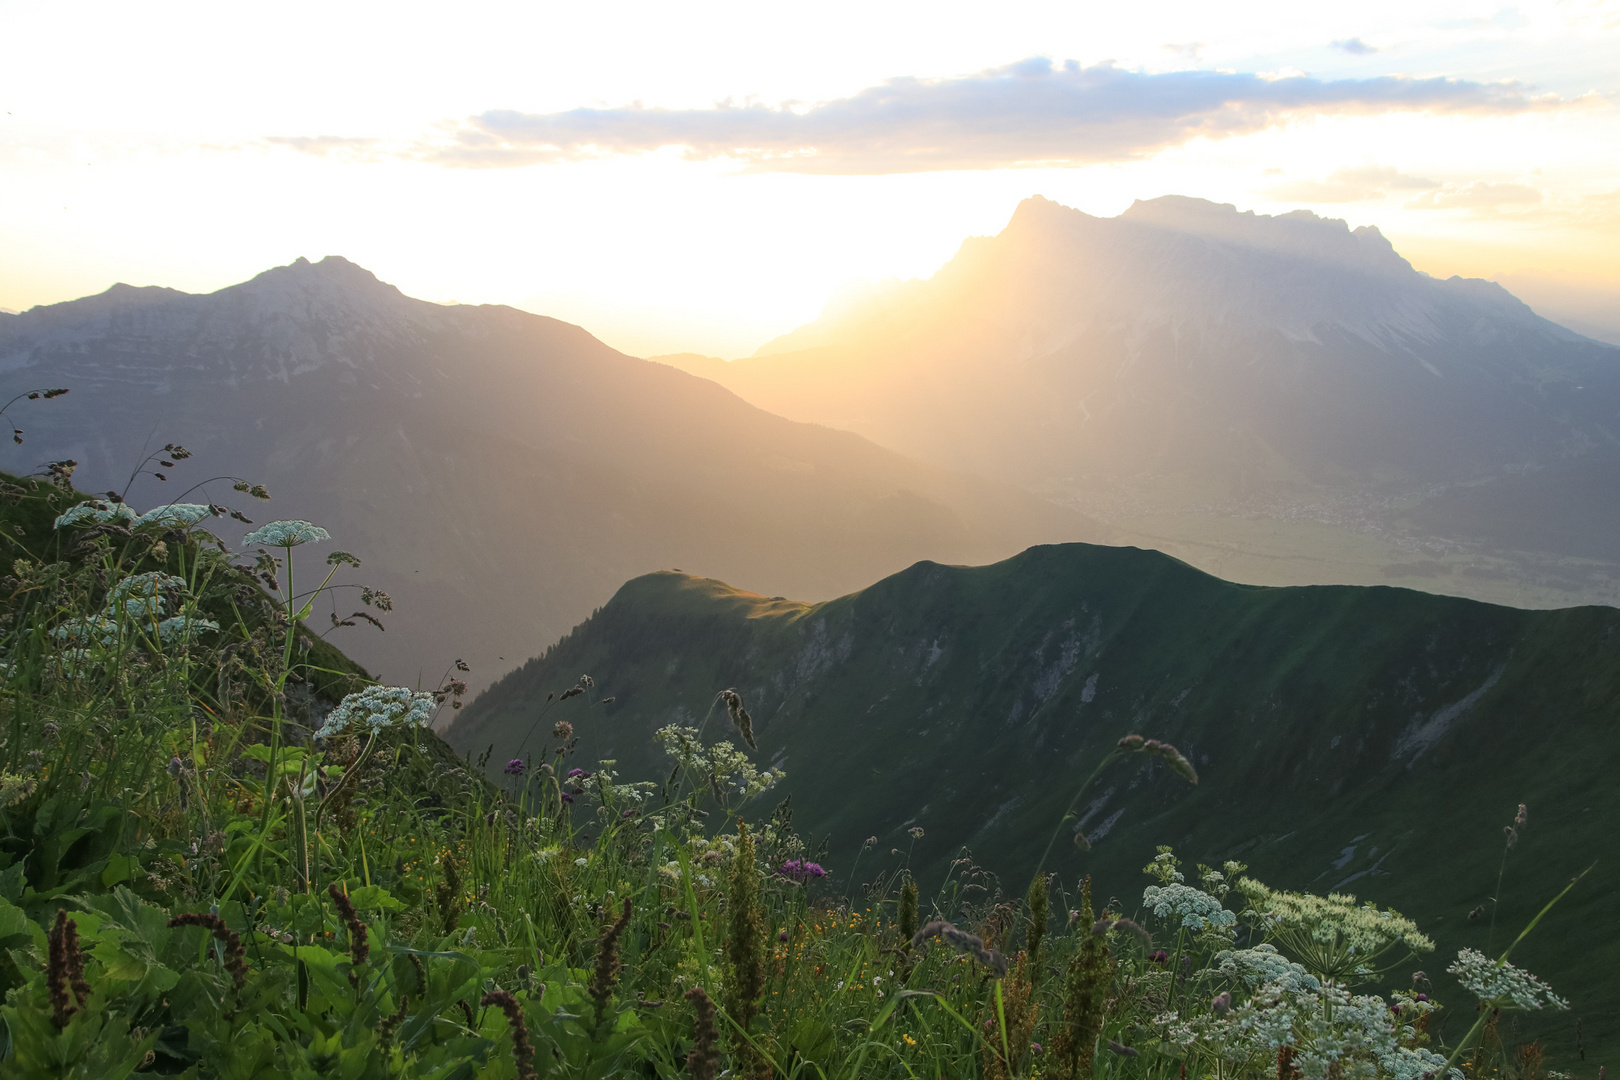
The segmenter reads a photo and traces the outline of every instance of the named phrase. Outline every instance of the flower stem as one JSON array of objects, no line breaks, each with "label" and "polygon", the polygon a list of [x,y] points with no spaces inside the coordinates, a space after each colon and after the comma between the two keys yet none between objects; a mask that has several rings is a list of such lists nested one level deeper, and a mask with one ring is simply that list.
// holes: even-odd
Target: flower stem
[{"label": "flower stem", "polygon": [[1039,878],[1053,847],[1065,824],[1072,819],[1083,794],[1104,768],[1123,753],[1116,747],[1108,753],[1076,791],[1064,814],[1059,820],[1035,869],[1034,878]]}]

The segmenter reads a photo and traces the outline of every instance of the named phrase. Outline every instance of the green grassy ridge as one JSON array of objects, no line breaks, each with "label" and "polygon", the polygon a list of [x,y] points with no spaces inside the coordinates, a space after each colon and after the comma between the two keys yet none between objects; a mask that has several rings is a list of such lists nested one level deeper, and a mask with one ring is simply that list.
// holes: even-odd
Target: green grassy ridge
[{"label": "green grassy ridge", "polygon": [[[1097,842],[1088,855],[1062,843],[1048,867],[1070,879],[1087,872],[1130,909],[1143,883],[1139,870],[1160,842],[1192,861],[1243,858],[1264,881],[1321,892],[1340,887],[1404,910],[1440,940],[1441,951],[1421,964],[1437,979],[1457,947],[1486,945],[1486,926],[1465,916],[1493,893],[1503,832],[1519,801],[1530,805],[1530,826],[1510,857],[1496,934],[1498,950],[1570,876],[1598,859],[1594,872],[1514,956],[1572,998],[1572,1011],[1523,1030],[1546,1035],[1556,1060],[1574,1061],[1574,1020],[1580,1017],[1589,1061],[1620,1048],[1620,939],[1603,928],[1620,871],[1604,854],[1620,813],[1611,791],[1620,682],[1620,611],[1604,608],[1527,611],[1385,587],[1266,588],[1225,583],[1157,552],[1076,544],[1033,548],[998,565],[970,568],[921,563],[855,594],[813,606],[773,600],[674,572],[636,578],[575,632],[480,696],[447,734],[454,747],[512,757],[544,698],[589,671],[615,700],[575,723],[583,759],[615,758],[624,778],[657,778],[668,771],[649,735],[662,724],[703,718],[718,688],[737,686],[754,716],[762,761],[783,764],[800,827],[830,840],[830,868],[846,874],[865,836],[876,834],[883,859],[913,824],[927,829],[911,859],[929,888],[962,843],[1018,893],[1075,787],[1119,736],[1132,731],[1174,742],[1196,763],[1203,781],[1195,788],[1138,758],[1116,764],[1088,793],[1100,802],[1084,823]],[[705,736],[732,738],[722,710],[712,711]]]}]

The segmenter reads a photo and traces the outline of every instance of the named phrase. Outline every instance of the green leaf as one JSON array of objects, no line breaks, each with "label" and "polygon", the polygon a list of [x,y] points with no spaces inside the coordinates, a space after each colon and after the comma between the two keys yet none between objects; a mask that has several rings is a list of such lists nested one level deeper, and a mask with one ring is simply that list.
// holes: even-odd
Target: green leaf
[{"label": "green leaf", "polygon": [[105,978],[132,983],[139,983],[146,976],[151,967],[147,959],[113,944],[104,942],[91,950],[91,954],[103,965]]},{"label": "green leaf", "polygon": [[355,908],[362,911],[377,910],[392,912],[404,910],[406,905],[394,897],[380,885],[368,885],[355,888],[349,894],[349,899]]},{"label": "green leaf", "polygon": [[24,912],[4,898],[0,898],[0,940],[15,935],[28,934],[30,927],[34,925]]},{"label": "green leaf", "polygon": [[110,887],[125,881],[131,880],[139,867],[137,860],[129,856],[116,853],[110,856],[101,876],[103,887]]}]

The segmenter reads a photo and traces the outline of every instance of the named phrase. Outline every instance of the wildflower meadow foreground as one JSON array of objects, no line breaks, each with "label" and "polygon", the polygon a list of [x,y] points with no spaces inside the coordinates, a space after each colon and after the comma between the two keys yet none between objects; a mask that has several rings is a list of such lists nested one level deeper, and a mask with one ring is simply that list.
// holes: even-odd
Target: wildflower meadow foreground
[{"label": "wildflower meadow foreground", "polygon": [[[429,726],[466,690],[454,669],[428,689],[376,686],[319,635],[382,620],[388,596],[346,580],[362,560],[332,549],[318,585],[294,580],[294,562],[333,539],[308,521],[253,525],[238,508],[178,502],[139,513],[116,498],[87,498],[67,485],[68,469],[47,480],[8,478],[0,490],[0,535],[11,548],[3,589],[0,742],[0,1076],[116,1079],[139,1073],[213,1078],[902,1077],[1397,1080],[1549,1077],[1536,1054],[1501,1037],[1505,1012],[1567,1008],[1560,994],[1510,961],[1515,947],[1576,883],[1556,892],[1529,927],[1503,928],[1501,953],[1448,952],[1400,914],[1350,896],[1281,892],[1249,877],[1245,865],[1189,866],[1161,847],[1137,884],[1047,874],[1055,845],[1088,846],[1073,814],[1090,782],[1120,758],[1146,754],[1170,766],[1163,783],[1197,783],[1197,772],[1172,745],[1128,732],[1082,784],[1027,886],[1004,892],[963,853],[943,880],[919,881],[903,867],[862,874],[863,848],[808,851],[778,790],[784,774],[754,764],[752,721],[740,695],[719,688],[703,722],[658,731],[669,773],[621,778],[611,761],[577,761],[575,731],[597,698],[589,676],[538,704],[525,751],[503,763],[457,759]],[[1449,970],[1473,996],[1440,1002],[1425,971]]]}]

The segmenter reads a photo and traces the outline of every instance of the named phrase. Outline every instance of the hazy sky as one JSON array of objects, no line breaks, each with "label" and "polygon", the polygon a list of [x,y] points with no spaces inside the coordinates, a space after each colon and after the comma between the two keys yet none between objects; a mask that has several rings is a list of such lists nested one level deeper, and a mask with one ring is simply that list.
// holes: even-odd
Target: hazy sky
[{"label": "hazy sky", "polygon": [[100,291],[115,281],[209,291],[295,258],[342,254],[423,299],[510,303],[567,319],[634,354],[692,350],[734,357],[814,317],[829,294],[857,280],[930,275],[968,235],[998,232],[1020,199],[1037,193],[1096,214],[1117,214],[1135,199],[1181,192],[1269,213],[1301,207],[1381,228],[1421,270],[1503,277],[1535,302],[1564,284],[1599,308],[1620,294],[1620,0],[1497,4],[1372,0],[1350,3],[988,3],[640,4],[84,3],[0,2],[0,307],[19,309]]}]

